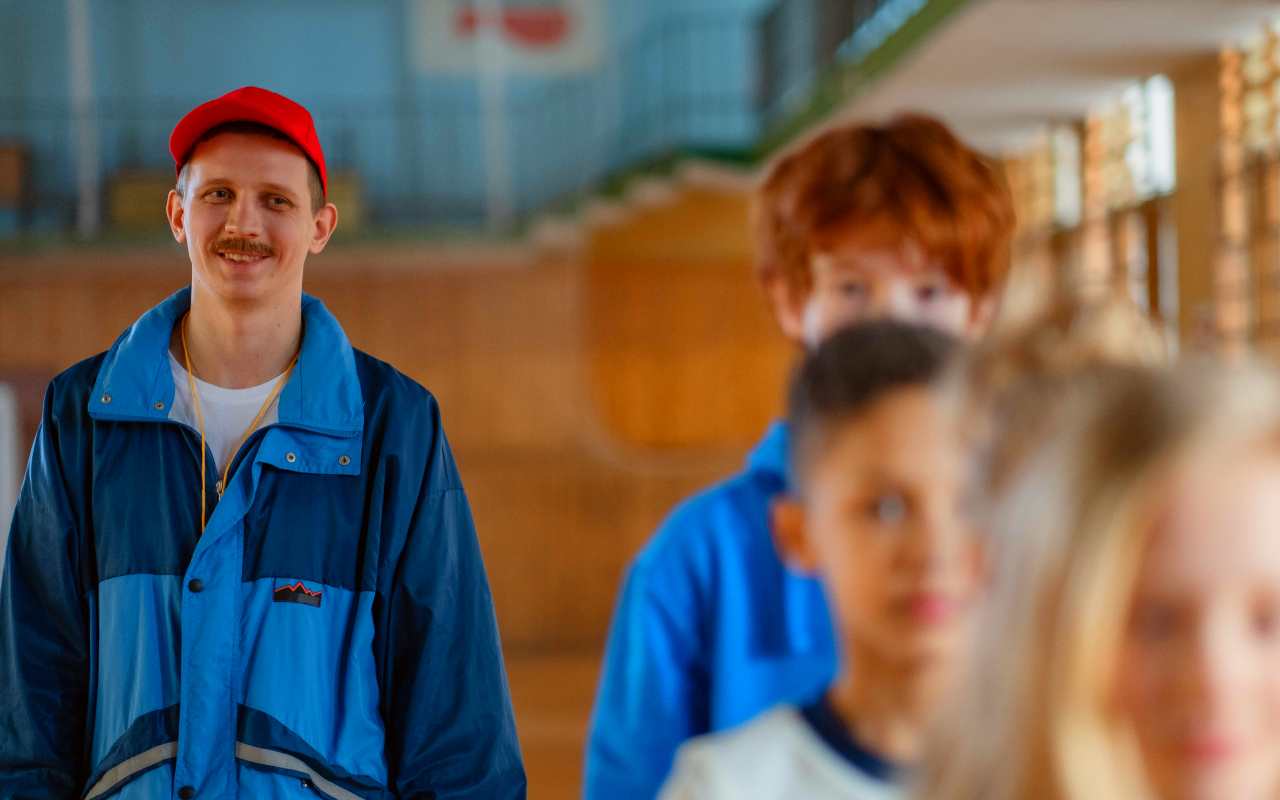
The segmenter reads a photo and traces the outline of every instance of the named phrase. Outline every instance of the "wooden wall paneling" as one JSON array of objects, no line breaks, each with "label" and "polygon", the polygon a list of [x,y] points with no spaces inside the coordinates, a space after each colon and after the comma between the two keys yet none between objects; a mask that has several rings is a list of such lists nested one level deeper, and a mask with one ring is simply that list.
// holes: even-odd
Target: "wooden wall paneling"
[{"label": "wooden wall paneling", "polygon": [[748,446],[779,411],[785,378],[793,353],[779,333],[752,275],[752,245],[747,216],[747,194],[714,190],[687,190],[663,207],[646,209],[594,233],[588,247],[585,312],[594,403],[611,433],[628,445],[657,449]]}]

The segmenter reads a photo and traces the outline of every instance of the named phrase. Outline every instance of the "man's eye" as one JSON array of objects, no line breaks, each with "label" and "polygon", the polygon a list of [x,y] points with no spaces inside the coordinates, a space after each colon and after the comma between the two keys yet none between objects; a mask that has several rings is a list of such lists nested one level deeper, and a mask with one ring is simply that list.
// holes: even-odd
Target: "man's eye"
[{"label": "man's eye", "polygon": [[230,192],[225,189],[213,189],[205,193],[205,198],[212,201],[223,201],[230,198]]},{"label": "man's eye", "polygon": [[846,281],[838,284],[837,288],[840,294],[846,297],[853,298],[860,298],[866,295],[866,287],[864,283],[853,281]]},{"label": "man's eye", "polygon": [[886,493],[873,499],[868,510],[876,522],[883,525],[899,525],[905,520],[907,512],[907,504],[905,498],[899,493]]},{"label": "man's eye", "polygon": [[278,196],[272,196],[269,200],[270,205],[277,208],[286,208],[292,205],[292,204],[286,197],[276,195]]}]

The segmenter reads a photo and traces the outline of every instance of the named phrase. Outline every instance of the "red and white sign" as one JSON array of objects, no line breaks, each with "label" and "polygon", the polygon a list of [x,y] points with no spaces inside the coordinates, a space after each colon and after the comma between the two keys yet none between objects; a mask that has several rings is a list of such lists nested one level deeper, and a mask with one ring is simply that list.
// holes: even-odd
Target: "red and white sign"
[{"label": "red and white sign", "polygon": [[465,73],[478,71],[480,38],[486,36],[496,37],[504,70],[513,73],[566,73],[592,69],[600,59],[602,29],[601,0],[416,0],[416,52],[419,69],[429,73]]}]

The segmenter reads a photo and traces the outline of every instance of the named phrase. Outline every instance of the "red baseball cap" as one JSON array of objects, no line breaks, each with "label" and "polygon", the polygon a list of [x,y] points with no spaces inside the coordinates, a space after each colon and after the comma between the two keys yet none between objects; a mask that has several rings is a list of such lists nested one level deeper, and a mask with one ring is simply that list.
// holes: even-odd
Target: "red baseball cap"
[{"label": "red baseball cap", "polygon": [[259,87],[247,86],[232,91],[198,106],[183,117],[174,128],[170,138],[170,151],[174,159],[176,172],[180,172],[200,138],[215,127],[231,122],[250,122],[260,124],[279,132],[298,146],[316,168],[319,174],[323,192],[327,197],[327,175],[323,152],[310,114],[305,107],[282,95]]}]

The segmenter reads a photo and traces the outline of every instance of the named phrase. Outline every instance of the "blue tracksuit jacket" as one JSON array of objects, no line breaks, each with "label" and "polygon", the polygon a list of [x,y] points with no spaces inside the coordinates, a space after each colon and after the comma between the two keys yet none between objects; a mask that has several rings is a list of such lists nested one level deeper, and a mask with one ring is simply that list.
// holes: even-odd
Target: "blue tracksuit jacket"
[{"label": "blue tracksuit jacket", "polygon": [[253,434],[237,456],[225,494],[217,500],[214,469],[207,470],[210,522],[200,537],[199,435],[168,416],[175,392],[166,354],[173,326],[190,304],[185,288],[140,318],[109,350],[68,369],[52,382],[15,513],[0,593],[0,798],[518,798],[526,790],[490,594],[469,510],[432,395],[392,367],[352,348],[338,324],[318,300],[303,296],[303,346],[295,369],[279,398],[277,422]]},{"label": "blue tracksuit jacket", "polygon": [[743,472],[691,498],[676,509],[631,565],[615,612],[588,741],[584,795],[591,800],[652,800],[665,779],[679,745],[688,738],[734,726],[779,703],[804,704],[823,690],[836,674],[837,659],[830,619],[819,582],[786,570],[773,545],[769,520],[771,501],[787,488],[788,428],[776,423],[752,453]]}]

